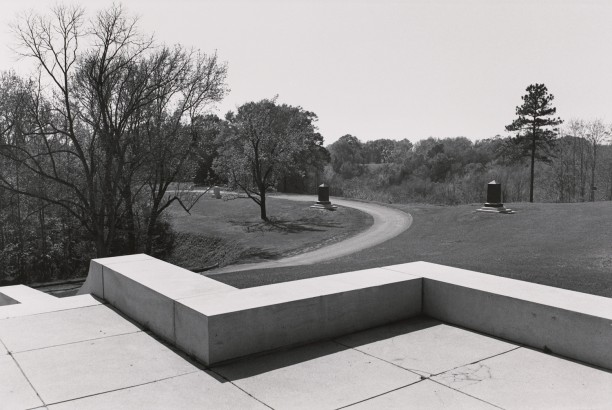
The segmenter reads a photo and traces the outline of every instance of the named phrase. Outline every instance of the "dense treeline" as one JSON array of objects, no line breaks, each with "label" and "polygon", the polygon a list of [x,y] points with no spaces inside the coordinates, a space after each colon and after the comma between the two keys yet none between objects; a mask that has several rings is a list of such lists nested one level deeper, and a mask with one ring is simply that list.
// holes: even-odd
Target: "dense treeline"
[{"label": "dense treeline", "polygon": [[84,274],[89,258],[141,252],[162,256],[168,251],[172,235],[163,212],[174,202],[188,209],[196,198],[170,184],[193,178],[201,146],[211,127],[209,118],[204,116],[207,104],[220,100],[225,94],[226,66],[215,56],[177,46],[170,47],[155,43],[153,39],[138,32],[135,19],[128,16],[120,6],[114,6],[87,20],[81,7],[56,6],[49,15],[28,14],[14,28],[22,56],[34,62],[39,70],[29,78],[22,78],[13,73],[3,73],[0,83],[0,282],[21,282],[44,281]]},{"label": "dense treeline", "polygon": [[[485,185],[492,180],[502,183],[504,201],[509,202],[529,201],[529,159],[516,143],[513,137],[498,137],[474,142],[464,137],[439,139],[429,138],[413,144],[408,141],[379,140],[363,142],[351,135],[345,135],[328,147],[331,154],[331,162],[325,171],[324,179],[331,185],[333,195],[389,202],[416,202],[446,204],[475,203],[485,201]],[[574,202],[594,200],[612,200],[612,146],[606,142],[610,128],[598,121],[571,120],[547,150],[539,154],[535,164],[535,200],[542,202]]]}]

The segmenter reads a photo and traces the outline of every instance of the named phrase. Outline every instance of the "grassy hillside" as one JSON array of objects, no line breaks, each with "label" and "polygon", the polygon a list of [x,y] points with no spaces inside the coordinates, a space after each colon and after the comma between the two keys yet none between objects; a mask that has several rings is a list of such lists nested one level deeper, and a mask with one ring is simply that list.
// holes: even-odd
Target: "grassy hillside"
[{"label": "grassy hillside", "polygon": [[238,197],[230,200],[219,200],[207,195],[200,199],[189,215],[176,206],[171,209],[170,219],[177,234],[174,248],[168,262],[190,269],[237,263],[255,262],[283,257],[312,250],[344,239],[368,228],[373,222],[372,217],[358,210],[340,207],[334,212],[311,209],[309,203],[284,200],[271,197],[267,198],[269,222],[265,223],[260,219],[258,206],[251,199]]},{"label": "grassy hillside", "polygon": [[380,245],[349,256],[313,266],[266,270],[227,274],[214,278],[239,287],[245,287],[315,276],[421,260],[437,263],[604,296],[612,297],[612,203],[608,202],[569,204],[530,203],[505,204],[518,212],[510,215],[481,213],[475,212],[479,205],[466,205],[451,207],[424,205],[397,205],[393,206],[412,214],[414,218],[413,226],[401,235]]}]

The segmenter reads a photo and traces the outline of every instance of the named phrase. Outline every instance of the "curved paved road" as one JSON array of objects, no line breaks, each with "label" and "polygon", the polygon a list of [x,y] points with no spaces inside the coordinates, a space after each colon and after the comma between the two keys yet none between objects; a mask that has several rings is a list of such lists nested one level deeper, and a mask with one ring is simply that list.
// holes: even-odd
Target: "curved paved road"
[{"label": "curved paved road", "polygon": [[[366,230],[345,240],[305,253],[272,261],[232,265],[206,272],[206,276],[255,269],[261,269],[313,264],[351,254],[384,242],[398,235],[408,229],[412,222],[412,216],[404,212],[377,204],[356,201],[336,199],[332,199],[332,203],[341,206],[354,208],[370,214],[374,220],[373,224]],[[279,195],[273,195],[273,198],[310,202],[315,203],[316,196],[304,195]]]}]

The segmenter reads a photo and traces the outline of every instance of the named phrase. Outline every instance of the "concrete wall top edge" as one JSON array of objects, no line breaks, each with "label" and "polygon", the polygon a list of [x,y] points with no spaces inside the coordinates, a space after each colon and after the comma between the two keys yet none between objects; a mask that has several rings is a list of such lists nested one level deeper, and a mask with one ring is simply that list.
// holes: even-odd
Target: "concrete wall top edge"
[{"label": "concrete wall top edge", "polygon": [[120,263],[113,263],[107,266],[104,259],[100,259],[93,262],[103,266],[103,268],[130,279],[156,292],[173,299],[216,293],[235,290],[236,288],[179,267],[154,258],[140,260],[132,260]]},{"label": "concrete wall top edge", "polygon": [[280,304],[334,294],[387,285],[397,283],[418,282],[415,286],[420,286],[421,279],[404,274],[396,275],[387,275],[383,273],[381,276],[386,276],[386,280],[375,275],[368,277],[364,274],[352,276],[346,274],[332,275],[321,277],[237,290],[233,292],[215,294],[190,298],[179,299],[178,302],[191,309],[209,316],[219,315],[239,311]]},{"label": "concrete wall top edge", "polygon": [[110,257],[91,259],[94,261],[107,266],[111,264],[123,263],[127,262],[136,261],[140,261],[144,260],[153,259],[157,260],[157,259],[143,253],[139,254],[126,255],[122,256]]},{"label": "concrete wall top edge", "polygon": [[425,278],[440,281],[513,298],[555,307],[566,310],[578,312],[593,316],[607,318],[612,320],[612,299],[608,298],[549,286],[457,268],[425,262],[414,262],[410,263],[388,266],[383,268]]}]

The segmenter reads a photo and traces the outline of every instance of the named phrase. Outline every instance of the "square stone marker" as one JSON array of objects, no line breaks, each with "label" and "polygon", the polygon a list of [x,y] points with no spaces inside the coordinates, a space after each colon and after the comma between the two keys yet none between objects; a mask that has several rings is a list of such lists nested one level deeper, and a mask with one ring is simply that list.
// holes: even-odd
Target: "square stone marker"
[{"label": "square stone marker", "polygon": [[140,331],[138,327],[128,321],[106,305],[93,306],[22,317],[0,320],[0,338],[12,353],[71,343]]},{"label": "square stone marker", "polygon": [[498,409],[496,407],[477,399],[471,397],[429,380],[424,380],[414,384],[373,398],[348,407],[347,409],[354,410],[406,409],[449,410],[453,409],[478,410],[487,410]]},{"label": "square stone marker", "polygon": [[433,319],[422,317],[408,320],[360,332],[337,339],[339,343],[392,363],[427,377],[517,348],[518,346],[510,343],[442,323]]},{"label": "square stone marker", "polygon": [[612,409],[612,373],[526,348],[521,348],[474,364],[451,370],[432,379],[450,387],[506,409]]},{"label": "square stone marker", "polygon": [[14,361],[12,357],[8,355],[0,356],[0,408],[5,409],[25,409],[40,406],[43,404],[38,397]]},{"label": "square stone marker", "polygon": [[324,342],[244,360],[212,369],[230,380],[239,387],[274,409],[335,409],[420,381],[420,376],[352,349],[348,349],[334,342]]},{"label": "square stone marker", "polygon": [[129,334],[17,353],[13,356],[47,405],[81,397],[134,386],[196,371],[199,369],[145,332]]},{"label": "square stone marker", "polygon": [[247,409],[263,410],[268,408],[230,383],[218,380],[207,372],[201,371],[135,387],[87,397],[50,406],[49,409],[56,410],[128,410],[139,409],[156,410],[179,409]]}]

